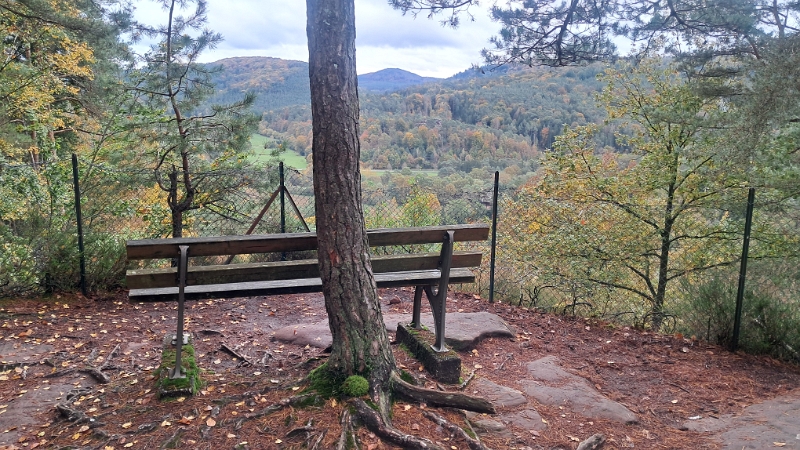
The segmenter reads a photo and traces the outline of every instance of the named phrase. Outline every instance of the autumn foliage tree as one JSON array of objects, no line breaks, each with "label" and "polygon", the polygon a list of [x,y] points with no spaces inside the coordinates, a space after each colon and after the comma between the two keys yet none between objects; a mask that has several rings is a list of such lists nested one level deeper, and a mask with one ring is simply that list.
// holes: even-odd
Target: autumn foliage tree
[{"label": "autumn foliage tree", "polygon": [[723,208],[730,194],[742,197],[740,184],[746,169],[731,162],[715,147],[710,133],[719,112],[717,103],[697,96],[675,70],[651,59],[641,65],[608,72],[603,78],[609,83],[600,98],[611,118],[631,121],[633,136],[620,136],[630,148],[631,156],[600,150],[593,138],[595,126],[570,129],[558,139],[553,151],[543,159],[541,175],[521,189],[516,201],[507,205],[510,231],[504,239],[523,239],[515,252],[518,266],[533,265],[537,278],[533,284],[611,289],[620,297],[638,298],[644,306],[635,309],[639,318],[647,318],[652,329],[660,330],[668,305],[670,286],[683,277],[717,267],[731,264],[737,260],[740,225]]}]

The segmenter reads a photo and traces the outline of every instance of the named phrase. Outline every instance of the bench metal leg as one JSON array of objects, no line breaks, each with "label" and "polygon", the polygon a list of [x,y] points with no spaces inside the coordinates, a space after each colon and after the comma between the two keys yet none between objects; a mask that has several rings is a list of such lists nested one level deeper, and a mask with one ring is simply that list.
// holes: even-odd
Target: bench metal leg
[{"label": "bench metal leg", "polygon": [[411,326],[415,329],[422,329],[421,318],[421,299],[423,291],[423,286],[416,286],[415,290],[413,308],[412,321]]},{"label": "bench metal leg", "polygon": [[[454,233],[451,229],[444,236],[441,253],[440,265],[441,275],[438,288],[436,294],[434,294],[431,286],[423,286],[424,290],[432,309],[434,319],[436,343],[431,347],[437,352],[446,352],[445,339],[445,324],[446,302],[452,260]],[[417,314],[416,303],[417,293],[421,287],[417,287],[417,292],[415,292],[415,315]],[[420,318],[415,317],[415,324]]]},{"label": "bench metal leg", "polygon": [[188,262],[188,245],[179,245],[180,255],[178,266],[178,285],[179,289],[178,304],[177,333],[173,341],[176,346],[176,357],[175,368],[170,373],[170,378],[174,379],[187,377],[182,371],[182,364],[181,357],[183,344],[187,343],[184,334],[184,309],[185,295],[186,277]]}]

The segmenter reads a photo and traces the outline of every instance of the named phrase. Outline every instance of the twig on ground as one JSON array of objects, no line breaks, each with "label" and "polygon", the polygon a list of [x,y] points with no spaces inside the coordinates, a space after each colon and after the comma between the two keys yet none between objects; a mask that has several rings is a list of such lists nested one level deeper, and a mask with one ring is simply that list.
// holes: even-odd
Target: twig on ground
[{"label": "twig on ground", "polygon": [[502,370],[507,362],[514,358],[513,353],[509,353],[506,358],[500,365],[497,370]]},{"label": "twig on ground", "polygon": [[668,382],[669,385],[677,388],[687,393],[691,394],[691,392],[685,388],[677,384],[670,382]]},{"label": "twig on ground", "polygon": [[479,441],[470,437],[463,429],[447,420],[443,417],[431,411],[423,411],[422,413],[425,417],[448,430],[452,433],[464,439],[471,450],[490,450]]},{"label": "twig on ground", "polygon": [[462,390],[463,391],[468,385],[470,381],[474,378],[476,373],[474,369],[467,378],[458,386],[458,390]]}]

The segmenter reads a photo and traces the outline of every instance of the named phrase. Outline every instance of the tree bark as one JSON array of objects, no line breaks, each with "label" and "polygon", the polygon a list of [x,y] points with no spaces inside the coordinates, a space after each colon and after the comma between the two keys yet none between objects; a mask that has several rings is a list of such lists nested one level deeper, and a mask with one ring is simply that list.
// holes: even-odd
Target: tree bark
[{"label": "tree bark", "polygon": [[354,0],[307,0],[307,30],[309,46],[309,66],[313,127],[313,165],[319,266],[329,323],[333,339],[332,352],[328,362],[328,369],[348,375],[361,374],[370,381],[371,395],[383,412],[388,412],[389,378],[395,364],[384,325],[372,270],[362,208],[359,164],[360,150],[358,125],[359,113],[356,76]]}]

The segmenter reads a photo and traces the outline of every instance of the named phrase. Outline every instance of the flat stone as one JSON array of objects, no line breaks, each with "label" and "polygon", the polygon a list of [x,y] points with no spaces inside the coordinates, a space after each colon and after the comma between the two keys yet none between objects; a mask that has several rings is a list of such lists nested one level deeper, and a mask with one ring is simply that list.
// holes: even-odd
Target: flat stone
[{"label": "flat stone", "polygon": [[332,337],[327,320],[326,321],[309,324],[303,324],[288,326],[275,331],[274,338],[279,341],[293,344],[303,346],[307,345],[323,349],[329,347],[332,343]]},{"label": "flat stone", "polygon": [[[499,316],[486,312],[479,312],[475,313],[447,313],[445,320],[445,344],[457,351],[470,350],[483,340],[492,337],[515,337],[512,329]],[[397,327],[398,322],[406,324],[411,322],[411,314],[390,314],[383,317],[388,331],[394,331]],[[431,313],[422,313],[421,318],[422,325],[434,332],[434,321]]]},{"label": "flat stone", "polygon": [[554,356],[548,356],[538,360],[528,363],[526,367],[531,377],[542,382],[549,384],[560,382],[570,382],[583,381],[584,379],[567,371],[561,367],[558,358]]},{"label": "flat stone", "polygon": [[[513,337],[514,333],[511,329],[499,316],[486,312],[476,313],[447,313],[445,321],[445,341],[447,346],[458,351],[470,350],[483,340],[492,337]],[[332,340],[327,320],[316,323],[293,325],[282,328],[275,332],[274,338],[280,341],[304,346],[308,345],[320,348],[326,348],[331,345]],[[389,314],[383,316],[387,331],[392,332],[396,331],[398,323],[407,324],[412,320],[411,314]],[[434,321],[431,313],[423,313],[421,319],[422,325],[434,332]]]},{"label": "flat stone", "polygon": [[731,420],[729,429],[718,435],[723,444],[723,449],[731,450],[777,448],[775,442],[786,444],[784,448],[800,448],[800,397],[796,391],[793,395],[780,397],[747,407],[742,414]]},{"label": "flat stone", "polygon": [[731,422],[731,415],[725,415],[718,418],[714,417],[706,417],[695,420],[688,420],[681,425],[679,429],[683,431],[708,432],[716,432],[727,428]]},{"label": "flat stone", "polygon": [[501,420],[506,423],[529,431],[533,430],[536,431],[542,431],[547,428],[547,424],[542,419],[541,415],[535,409],[526,409],[515,413],[501,416]]},{"label": "flat stone", "polygon": [[30,366],[36,365],[53,351],[54,347],[48,344],[0,341],[0,364],[16,365],[23,364]]},{"label": "flat stone", "polygon": [[499,421],[493,419],[484,418],[480,419],[472,420],[471,423],[476,430],[480,432],[497,433],[506,430],[506,425]]},{"label": "flat stone", "polygon": [[508,408],[512,408],[526,403],[527,401],[523,393],[517,390],[497,384],[489,380],[483,378],[479,378],[472,383],[473,392],[478,394],[491,402],[497,410]]},{"label": "flat stone", "polygon": [[578,414],[591,419],[605,419],[625,423],[634,423],[639,422],[637,416],[623,405],[607,398],[600,393],[584,379],[561,368],[557,357],[549,356],[529,363],[526,367],[532,379],[519,382],[525,393],[545,405],[562,406]]}]

